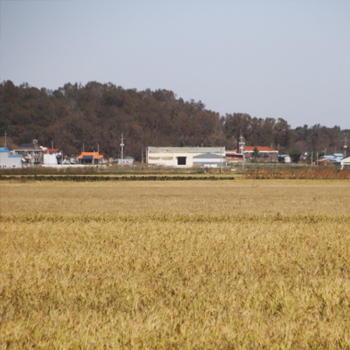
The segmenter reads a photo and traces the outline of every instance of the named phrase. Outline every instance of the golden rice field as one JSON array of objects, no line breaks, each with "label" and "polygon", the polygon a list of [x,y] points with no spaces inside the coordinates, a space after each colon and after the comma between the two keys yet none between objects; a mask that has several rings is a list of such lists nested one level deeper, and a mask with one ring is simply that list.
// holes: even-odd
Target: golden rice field
[{"label": "golden rice field", "polygon": [[0,349],[350,349],[350,180],[241,180],[227,181],[144,181],[105,183],[31,182],[1,181],[0,188]]}]

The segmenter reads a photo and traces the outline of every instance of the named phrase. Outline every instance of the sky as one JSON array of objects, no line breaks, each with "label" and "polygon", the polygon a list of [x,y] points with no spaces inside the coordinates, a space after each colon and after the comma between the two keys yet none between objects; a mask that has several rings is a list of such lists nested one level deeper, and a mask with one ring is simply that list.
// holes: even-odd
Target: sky
[{"label": "sky", "polygon": [[0,81],[11,80],[16,86],[25,83],[38,88],[57,89],[67,83],[110,82],[125,89],[150,90],[164,89],[173,91],[179,99],[203,101],[207,109],[221,114],[247,113],[253,117],[264,118],[283,118],[293,127],[320,124],[328,127],[339,126],[343,129],[350,129],[350,0],[97,0],[0,0]]}]

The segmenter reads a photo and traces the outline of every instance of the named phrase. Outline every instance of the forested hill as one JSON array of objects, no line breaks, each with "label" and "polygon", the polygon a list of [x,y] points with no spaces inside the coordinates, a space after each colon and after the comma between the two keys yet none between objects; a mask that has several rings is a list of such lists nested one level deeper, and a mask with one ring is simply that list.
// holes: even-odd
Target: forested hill
[{"label": "forested hill", "polygon": [[221,116],[216,112],[207,110],[201,101],[185,101],[181,98],[177,98],[174,92],[165,90],[148,90],[124,89],[111,84],[101,84],[97,82],[89,82],[85,86],[69,83],[54,91],[32,87],[27,84],[16,86],[10,81],[4,81],[0,86],[0,133],[2,137],[6,131],[8,136],[15,144],[28,143],[37,138],[40,145],[51,146],[62,149],[66,154],[79,154],[84,146],[87,151],[100,149],[105,156],[119,155],[121,132],[125,138],[125,155],[132,156],[140,160],[142,151],[148,146],[224,146],[229,150],[236,147],[238,137],[242,134],[248,145],[271,145],[285,152],[294,146],[304,151],[320,151],[327,149],[328,153],[341,150],[346,133],[350,134],[350,130],[342,130],[338,127],[329,128],[318,125],[300,127],[293,130],[284,119],[263,118],[253,117],[244,113],[234,113]]}]

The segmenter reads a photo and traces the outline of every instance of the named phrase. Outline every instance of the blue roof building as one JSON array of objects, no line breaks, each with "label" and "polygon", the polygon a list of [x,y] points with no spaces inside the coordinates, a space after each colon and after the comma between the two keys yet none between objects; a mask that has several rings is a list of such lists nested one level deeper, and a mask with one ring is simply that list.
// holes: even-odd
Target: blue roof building
[{"label": "blue roof building", "polygon": [[334,153],[333,156],[335,157],[336,161],[336,163],[340,163],[341,161],[344,157],[345,156],[341,153]]},{"label": "blue roof building", "polygon": [[332,155],[325,155],[321,158],[329,163],[340,164],[341,161],[344,157],[344,155],[340,153],[335,153]]},{"label": "blue roof building", "polygon": [[6,147],[1,147],[0,150],[0,169],[6,169],[23,168],[23,161],[22,155],[15,155],[10,153],[9,149],[5,148]]}]

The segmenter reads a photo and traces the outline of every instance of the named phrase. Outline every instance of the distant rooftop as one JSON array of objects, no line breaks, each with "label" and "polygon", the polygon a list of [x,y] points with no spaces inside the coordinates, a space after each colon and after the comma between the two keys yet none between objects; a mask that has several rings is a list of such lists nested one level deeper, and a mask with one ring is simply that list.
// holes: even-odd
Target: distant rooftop
[{"label": "distant rooftop", "polygon": [[24,147],[30,148],[34,147],[34,144],[32,143],[23,143],[22,145],[21,143],[19,147],[22,148],[26,148]]},{"label": "distant rooftop", "polygon": [[[245,146],[245,152],[254,152],[254,149],[257,148],[259,152],[277,152],[278,154],[278,150],[272,148],[267,146]],[[237,149],[235,149],[234,152],[237,152]]]},{"label": "distant rooftop", "polygon": [[225,151],[225,147],[150,147],[152,146],[148,147],[148,151],[149,153],[156,152],[162,152],[167,153],[165,152],[174,153],[184,153],[182,152],[189,153],[220,153],[224,151]]},{"label": "distant rooftop", "polygon": [[9,153],[8,156],[8,157],[13,158],[22,158],[22,156],[21,155],[17,155],[11,154],[10,153],[9,149],[4,147],[0,147],[0,152]]},{"label": "distant rooftop", "polygon": [[50,153],[55,153],[59,151],[59,149],[53,148],[47,148],[46,150],[45,148],[43,152],[45,153],[49,152]]},{"label": "distant rooftop", "polygon": [[77,159],[103,159],[103,155],[100,155],[99,152],[82,152],[81,155],[78,156]]}]

